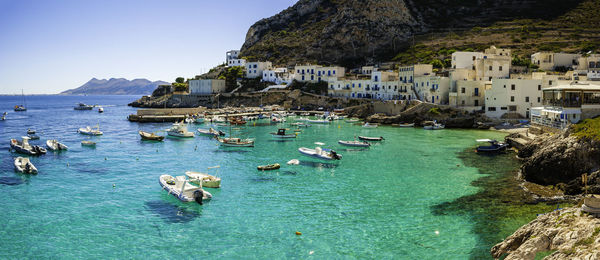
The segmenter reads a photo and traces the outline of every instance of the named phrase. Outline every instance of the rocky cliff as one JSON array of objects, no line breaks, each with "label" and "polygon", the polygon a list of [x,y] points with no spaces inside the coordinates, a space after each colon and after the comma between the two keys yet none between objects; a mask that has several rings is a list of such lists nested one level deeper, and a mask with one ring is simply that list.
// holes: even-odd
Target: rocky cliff
[{"label": "rocky cliff", "polygon": [[169,84],[169,83],[162,81],[155,81],[153,82],[146,79],[139,79],[129,80],[122,78],[100,79],[93,78],[83,85],[75,89],[68,90],[60,93],[62,95],[149,95],[156,89],[158,85]]},{"label": "rocky cliff", "polygon": [[475,27],[486,26],[499,21],[508,21],[525,18],[532,19],[549,19],[563,15],[576,6],[582,1],[538,0],[470,0],[466,1],[456,0],[300,0],[293,6],[272,17],[260,20],[249,28],[240,55],[253,59],[270,60],[278,63],[291,65],[302,62],[317,62],[321,64],[332,63],[346,65],[375,61],[389,61],[397,54],[415,43],[414,36],[434,32],[462,31]]},{"label": "rocky cliff", "polygon": [[422,126],[434,120],[445,125],[448,128],[471,128],[488,129],[491,127],[484,123],[491,121],[482,114],[474,113],[470,113],[448,106],[442,106],[429,103],[425,103],[416,101],[406,103],[401,103],[401,111],[396,115],[392,115],[376,114],[368,117],[366,121],[371,123],[384,124],[414,123],[418,126]]},{"label": "rocky cliff", "polygon": [[494,246],[491,250],[492,256],[497,259],[502,258],[508,260],[514,259],[525,260],[541,259],[541,257],[546,256],[542,259],[550,260],[557,259],[600,259],[600,219],[591,216],[583,212],[578,208],[570,208],[565,210],[555,211],[542,215],[519,229],[513,234],[500,243]]}]

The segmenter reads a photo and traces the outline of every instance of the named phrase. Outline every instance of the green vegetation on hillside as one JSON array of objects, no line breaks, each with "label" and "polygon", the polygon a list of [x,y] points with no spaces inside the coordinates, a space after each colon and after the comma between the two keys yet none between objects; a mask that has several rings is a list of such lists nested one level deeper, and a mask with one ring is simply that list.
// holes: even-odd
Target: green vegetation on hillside
[{"label": "green vegetation on hillside", "polygon": [[581,122],[577,124],[572,125],[571,130],[571,134],[579,138],[585,138],[589,140],[595,140],[600,141],[600,117],[597,117],[593,119],[586,119]]}]

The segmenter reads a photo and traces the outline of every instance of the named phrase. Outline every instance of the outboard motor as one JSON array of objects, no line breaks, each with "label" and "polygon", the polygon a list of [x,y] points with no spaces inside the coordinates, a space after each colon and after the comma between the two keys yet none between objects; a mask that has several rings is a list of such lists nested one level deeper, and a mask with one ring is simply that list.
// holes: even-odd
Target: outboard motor
[{"label": "outboard motor", "polygon": [[196,190],[194,193],[194,199],[198,204],[202,205],[204,203],[202,202],[203,196],[203,191],[201,190]]},{"label": "outboard motor", "polygon": [[336,160],[340,160],[341,159],[339,155],[334,151],[332,150],[331,152],[332,158]]}]

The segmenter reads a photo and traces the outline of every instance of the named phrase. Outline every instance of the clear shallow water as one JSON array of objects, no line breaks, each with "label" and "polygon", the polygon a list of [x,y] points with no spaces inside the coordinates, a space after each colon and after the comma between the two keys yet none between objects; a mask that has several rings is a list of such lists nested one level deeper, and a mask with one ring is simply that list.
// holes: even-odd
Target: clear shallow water
[{"label": "clear shallow water", "polygon": [[[8,121],[0,121],[0,189],[3,203],[0,218],[0,257],[51,258],[217,258],[384,258],[465,259],[489,250],[489,241],[482,239],[476,218],[473,211],[462,214],[440,214],[440,205],[451,204],[483,191],[471,183],[482,176],[478,168],[465,165],[460,156],[467,148],[476,146],[476,138],[501,138],[501,134],[489,131],[446,130],[430,131],[385,127],[366,129],[343,122],[327,125],[315,125],[303,131],[295,141],[274,142],[268,133],[276,130],[276,126],[245,127],[238,134],[256,138],[256,147],[243,149],[219,148],[207,136],[186,140],[168,138],[162,143],[140,141],[136,131],[166,129],[171,124],[140,124],[127,122],[126,116],[136,110],[125,105],[138,97],[126,96],[89,96],[85,97],[41,96],[27,97],[28,112],[12,113],[12,108],[22,97],[0,96],[0,112],[9,111]],[[214,199],[202,206],[193,203],[183,204],[159,188],[158,176],[162,174],[181,175],[187,170],[203,171],[213,165],[221,165],[222,189],[209,189]],[[8,152],[10,138],[21,137],[29,127],[37,130],[42,139],[31,143],[42,144],[46,139],[57,138],[69,146],[70,150],[31,158],[41,173],[31,176],[14,173],[12,161],[18,155]],[[315,147],[314,142],[323,142],[344,156],[340,163],[322,163],[299,154],[297,147]],[[339,139],[350,140],[356,135],[384,136],[386,141],[373,145],[369,150],[351,149],[336,144]],[[89,138],[76,133],[76,128],[98,124],[105,135],[90,138],[99,144],[94,148],[81,147],[80,141]],[[104,105],[105,113],[100,114],[95,111],[74,111],[72,107],[78,102]],[[281,170],[262,173],[255,166],[276,162],[282,164]],[[510,171],[516,165],[499,162],[499,170]],[[300,159],[302,165],[292,166],[284,165],[290,159]]]}]

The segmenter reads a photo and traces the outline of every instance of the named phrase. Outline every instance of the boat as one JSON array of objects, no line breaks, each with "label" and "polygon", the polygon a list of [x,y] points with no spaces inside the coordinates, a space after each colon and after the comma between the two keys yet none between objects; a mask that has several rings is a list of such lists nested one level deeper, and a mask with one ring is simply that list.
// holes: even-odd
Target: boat
[{"label": "boat", "polygon": [[270,133],[273,138],[280,139],[286,139],[295,138],[298,136],[295,134],[286,134],[286,129],[282,128],[280,128],[276,133],[272,132],[273,133]]},{"label": "boat", "polygon": [[221,146],[232,147],[254,147],[254,140],[252,139],[229,138],[222,138],[216,137],[219,142]]},{"label": "boat", "polygon": [[78,103],[74,108],[74,110],[92,110],[94,106],[90,105],[87,105],[83,103]]},{"label": "boat", "polygon": [[429,125],[422,127],[426,130],[438,130],[443,129],[446,127],[442,124],[434,123],[433,125]]},{"label": "boat", "polygon": [[196,201],[197,203],[202,205],[204,200],[208,200],[212,198],[213,195],[199,187],[189,184],[185,176],[180,176],[174,177],[166,174],[159,177],[159,183],[164,190],[178,199],[183,202],[189,202]]},{"label": "boat", "polygon": [[289,165],[299,165],[300,163],[301,162],[297,159],[293,159],[289,161],[286,163]]},{"label": "boat", "polygon": [[245,121],[241,118],[230,118],[229,123],[232,125],[243,125],[247,123],[246,121]]},{"label": "boat", "polygon": [[6,120],[7,111],[6,113],[5,111],[2,115],[2,117],[0,119],[2,121]]},{"label": "boat", "polygon": [[[196,172],[188,171],[184,174],[190,179],[190,182],[200,185],[200,187],[215,188],[220,188],[221,180],[222,179],[214,175],[209,175],[211,174]],[[216,166],[212,167],[209,167],[208,170],[221,168],[219,167],[221,166]]]},{"label": "boat", "polygon": [[338,143],[342,145],[348,146],[359,147],[370,147],[370,144],[368,142],[358,141],[347,141],[339,140]]},{"label": "boat", "polygon": [[104,111],[105,110],[101,107],[99,107],[98,110],[99,113],[103,113]]},{"label": "boat", "polygon": [[56,140],[47,140],[46,143],[47,148],[53,151],[67,150],[68,148],[67,146],[63,144]]},{"label": "boat", "polygon": [[208,128],[210,129],[197,129],[197,131],[201,134],[211,136],[223,136],[226,134],[220,130],[218,131],[212,128]]},{"label": "boat", "polygon": [[509,145],[507,143],[501,142],[496,141],[498,140],[484,139],[480,139],[476,141],[479,142],[487,142],[491,144],[488,146],[479,146],[476,148],[476,152],[481,153],[497,153],[506,151]]},{"label": "boat", "polygon": [[258,170],[263,171],[275,170],[280,168],[280,164],[279,163],[275,163],[275,164],[264,165],[258,166],[257,167]]},{"label": "boat", "polygon": [[341,160],[342,156],[338,154],[334,151],[329,149],[323,149],[320,147],[316,147],[315,149],[305,148],[307,147],[302,147],[298,149],[299,152],[307,156],[308,156],[320,159],[329,160]]},{"label": "boat", "polygon": [[166,137],[158,135],[157,135],[153,133],[141,131],[138,132],[141,137],[142,140],[157,141],[164,141],[162,140]]},{"label": "boat", "polygon": [[36,131],[32,129],[28,129],[27,132],[27,134],[36,134]]},{"label": "boat", "polygon": [[281,123],[287,121],[283,118],[276,117],[272,117],[271,120],[271,122],[276,123]]},{"label": "boat", "polygon": [[22,157],[17,157],[14,161],[14,165],[16,170],[21,173],[35,174],[39,173],[38,172],[37,168],[33,165],[29,159],[30,158]]},{"label": "boat", "polygon": [[401,123],[403,124],[399,124],[396,126],[401,127],[414,127],[415,124],[413,123]]},{"label": "boat", "polygon": [[376,124],[369,124],[368,122],[366,123],[361,127],[368,128],[376,128],[379,126]]},{"label": "boat", "polygon": [[297,123],[291,123],[290,125],[298,127],[309,127],[312,125],[300,122],[295,122]]},{"label": "boat", "polygon": [[99,129],[99,125],[97,125],[95,129],[91,128],[90,126],[86,126],[86,128],[80,128],[78,129],[78,133],[86,135],[90,135],[95,136],[103,135],[103,131],[102,133]]},{"label": "boat", "polygon": [[312,120],[308,119],[310,120],[305,120],[310,123],[323,124],[329,124],[332,122],[328,120]]},{"label": "boat", "polygon": [[92,141],[81,141],[81,145],[84,146],[96,146],[96,143]]},{"label": "boat", "polygon": [[29,137],[30,140],[38,140],[41,138],[37,135],[33,134],[28,134],[27,137]]},{"label": "boat", "polygon": [[179,122],[181,123],[174,123],[171,128],[167,130],[167,134],[170,136],[186,138],[192,138],[194,137],[194,133],[193,132],[189,132],[186,126],[183,122]]},{"label": "boat", "polygon": [[384,138],[380,136],[381,137],[370,137],[362,136],[358,136],[358,139],[365,141],[381,141],[385,140]]},{"label": "boat", "polygon": [[26,111],[27,111],[27,109],[25,105],[24,106],[25,102],[25,97],[22,89],[22,99],[23,101],[21,105],[15,105],[14,110],[15,112]]},{"label": "boat", "polygon": [[359,121],[358,119],[348,119],[346,120],[345,121],[345,122],[350,123],[355,123]]},{"label": "boat", "polygon": [[28,140],[31,139],[28,137],[22,137],[22,141],[20,143],[19,141],[15,139],[11,139],[10,141],[10,145],[11,149],[12,149],[19,153],[30,155],[39,155],[44,154],[48,151],[44,148],[40,147],[36,145],[33,146],[29,144]]}]

